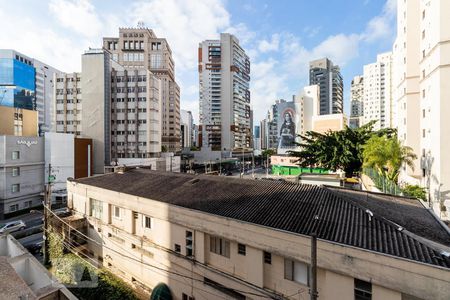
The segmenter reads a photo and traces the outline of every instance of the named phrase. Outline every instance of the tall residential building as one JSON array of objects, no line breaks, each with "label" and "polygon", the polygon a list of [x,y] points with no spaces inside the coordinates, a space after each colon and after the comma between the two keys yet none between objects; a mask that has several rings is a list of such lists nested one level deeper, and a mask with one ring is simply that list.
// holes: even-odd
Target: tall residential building
[{"label": "tall residential building", "polygon": [[377,62],[370,64],[364,66],[364,99],[363,124],[367,124],[371,121],[377,121],[374,125],[375,130],[382,128],[396,128],[396,119],[392,93],[392,52],[377,55]]},{"label": "tall residential building", "polygon": [[320,89],[320,106],[319,115],[343,113],[343,79],[341,75],[339,66],[334,65],[328,58],[323,58],[316,60],[310,62],[310,68],[309,81],[310,85],[319,85]]},{"label": "tall residential building", "polygon": [[57,132],[70,133],[92,138],[94,151],[94,173],[103,173],[104,167],[121,158],[147,158],[159,156],[161,151],[161,80],[148,69],[127,67],[123,66],[112,59],[109,51],[101,49],[91,49],[82,56],[82,73],[58,74],[55,79],[56,111],[55,121]]},{"label": "tall residential building", "polygon": [[39,136],[52,129],[52,125],[53,105],[54,101],[53,96],[53,87],[54,83],[53,78],[54,74],[60,71],[36,59],[24,55],[14,50],[0,49],[0,105],[30,110],[36,110],[38,113],[38,126]]},{"label": "tall residential building", "polygon": [[[411,147],[416,155],[421,155],[420,144],[420,91],[419,87],[420,73],[419,65],[421,49],[420,40],[420,6],[418,0],[411,1],[397,1],[397,36],[393,48],[393,75],[394,97],[397,105],[398,131],[398,137],[402,144]],[[414,160],[414,169],[404,165],[398,180],[412,182],[419,184],[421,175],[419,160]]]},{"label": "tall residential building", "polygon": [[414,171],[405,167],[400,177],[404,182],[419,183],[427,189],[430,207],[439,214],[441,218],[448,219],[450,207],[450,170],[447,165],[450,160],[450,122],[448,117],[450,113],[450,91],[448,87],[450,80],[450,2],[445,0],[417,1],[398,2],[398,35],[394,47],[396,78],[398,85],[396,96],[399,104],[399,138],[404,144],[412,147],[419,158],[416,162]]},{"label": "tall residential building", "polygon": [[352,128],[356,128],[362,126],[362,120],[364,104],[364,76],[355,76],[351,83],[351,112],[349,122],[349,126]]},{"label": "tall residential building", "polygon": [[202,128],[202,147],[211,148],[211,150],[220,150],[229,151],[240,148],[249,148],[251,144],[251,116],[249,83],[250,79],[250,60],[236,37],[227,33],[222,33],[219,40],[206,40],[200,43],[198,51],[199,89],[199,108],[200,124]]},{"label": "tall residential building", "polygon": [[[86,243],[78,247],[100,262],[103,267],[141,286],[153,289],[163,286],[168,295],[165,299],[250,299],[308,299],[308,291],[312,289],[311,265],[312,235],[317,236],[317,287],[319,299],[369,299],[378,300],[447,299],[450,292],[450,258],[448,252],[450,241],[447,227],[436,219],[418,200],[328,186],[225,178],[220,176],[162,173],[140,168],[74,180],[68,184],[68,206],[74,215],[68,217],[80,232],[84,232]],[[79,235],[71,228],[66,230],[65,241],[72,245]],[[58,218],[51,218],[54,225],[63,224]]]},{"label": "tall residential building", "polygon": [[264,119],[260,121],[260,137],[261,149],[267,149],[268,147],[268,131],[267,126],[268,128],[268,123],[267,119]]},{"label": "tall residential building", "polygon": [[181,110],[181,144],[183,148],[191,148],[193,145],[194,136],[193,129],[194,131],[193,117],[191,111]]},{"label": "tall residential building", "polygon": [[178,85],[175,80],[175,64],[172,57],[172,52],[170,46],[165,38],[158,38],[152,30],[147,28],[119,28],[119,38],[104,37],[103,42],[103,48],[108,50],[112,55],[112,59],[127,69],[144,70],[149,71],[157,77],[160,81],[161,87],[160,91],[162,99],[161,103],[162,127],[162,145],[166,147],[169,152],[176,152],[181,150],[180,139],[181,141],[180,126],[180,90]]},{"label": "tall residential building", "polygon": [[419,10],[420,20],[420,63],[419,67],[420,73],[419,85],[420,97],[420,144],[421,152],[417,153],[421,157],[422,183],[428,188],[432,207],[443,218],[450,218],[450,171],[449,167],[450,157],[450,90],[449,86],[450,80],[450,2],[446,0],[437,0],[433,1],[421,1]]}]

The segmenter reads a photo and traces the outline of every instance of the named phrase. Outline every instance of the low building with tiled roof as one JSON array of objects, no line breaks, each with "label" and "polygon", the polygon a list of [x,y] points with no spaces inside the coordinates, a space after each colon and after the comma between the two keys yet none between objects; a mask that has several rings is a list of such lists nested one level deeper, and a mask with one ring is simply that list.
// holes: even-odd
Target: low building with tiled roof
[{"label": "low building with tiled roof", "polygon": [[428,209],[415,199],[348,190],[339,188],[260,180],[244,180],[215,176],[197,176],[184,174],[162,173],[141,169],[134,170],[75,180],[68,183],[69,205],[75,214],[86,216],[89,225],[88,234],[91,254],[112,270],[135,282],[151,288],[162,282],[170,288],[175,299],[231,299],[262,299],[266,298],[285,299],[309,298],[311,257],[311,235],[317,236],[317,285],[320,299],[447,299],[450,294],[450,230]]}]

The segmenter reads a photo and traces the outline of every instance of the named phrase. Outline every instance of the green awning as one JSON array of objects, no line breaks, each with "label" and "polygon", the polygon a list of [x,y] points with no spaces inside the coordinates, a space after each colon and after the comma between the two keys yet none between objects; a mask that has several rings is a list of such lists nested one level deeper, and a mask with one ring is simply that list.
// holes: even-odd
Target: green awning
[{"label": "green awning", "polygon": [[150,298],[150,300],[172,300],[172,297],[171,292],[168,286],[164,283],[160,283],[156,285],[152,291]]}]

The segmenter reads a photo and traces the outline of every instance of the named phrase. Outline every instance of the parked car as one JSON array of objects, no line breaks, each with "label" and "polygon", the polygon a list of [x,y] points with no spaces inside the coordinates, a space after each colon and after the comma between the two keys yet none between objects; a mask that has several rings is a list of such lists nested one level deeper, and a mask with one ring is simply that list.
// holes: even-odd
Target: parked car
[{"label": "parked car", "polygon": [[39,241],[34,243],[26,245],[25,247],[29,252],[33,254],[37,254],[41,252],[43,241]]},{"label": "parked car", "polygon": [[26,224],[21,220],[16,220],[18,221],[13,221],[3,224],[0,225],[0,233],[11,233],[16,231],[23,230],[26,226]]}]

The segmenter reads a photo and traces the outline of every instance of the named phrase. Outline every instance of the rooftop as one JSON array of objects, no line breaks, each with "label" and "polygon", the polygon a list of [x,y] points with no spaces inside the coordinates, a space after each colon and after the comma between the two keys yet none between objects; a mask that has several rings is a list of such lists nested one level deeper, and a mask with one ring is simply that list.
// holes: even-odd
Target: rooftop
[{"label": "rooftop", "polygon": [[133,169],[122,174],[114,173],[74,180],[74,182],[150,199],[215,215],[303,235],[309,235],[316,233],[319,239],[347,245],[432,265],[450,268],[450,236],[448,228],[417,200],[409,198],[355,191],[338,188],[273,181],[243,180],[226,177],[172,173],[162,173],[146,169]]}]

